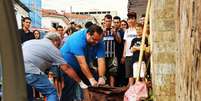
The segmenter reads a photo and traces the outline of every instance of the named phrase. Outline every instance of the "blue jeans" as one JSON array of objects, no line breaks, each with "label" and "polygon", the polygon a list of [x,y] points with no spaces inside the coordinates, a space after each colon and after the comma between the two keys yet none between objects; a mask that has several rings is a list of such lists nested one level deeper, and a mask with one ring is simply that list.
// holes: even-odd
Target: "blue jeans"
[{"label": "blue jeans", "polygon": [[47,97],[47,101],[58,101],[57,93],[55,88],[54,87],[50,82],[48,79],[47,75],[35,74],[26,73],[26,80],[28,84],[29,85],[33,87],[38,91],[42,93],[43,95]]}]

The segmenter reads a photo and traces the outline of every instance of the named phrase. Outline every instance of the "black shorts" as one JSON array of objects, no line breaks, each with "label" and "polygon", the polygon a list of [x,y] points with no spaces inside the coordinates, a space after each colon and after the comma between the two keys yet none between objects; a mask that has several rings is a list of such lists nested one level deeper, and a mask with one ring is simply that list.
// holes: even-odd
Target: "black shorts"
[{"label": "black shorts", "polygon": [[125,65],[125,72],[126,78],[133,77],[133,73],[132,62],[132,56],[126,56]]}]

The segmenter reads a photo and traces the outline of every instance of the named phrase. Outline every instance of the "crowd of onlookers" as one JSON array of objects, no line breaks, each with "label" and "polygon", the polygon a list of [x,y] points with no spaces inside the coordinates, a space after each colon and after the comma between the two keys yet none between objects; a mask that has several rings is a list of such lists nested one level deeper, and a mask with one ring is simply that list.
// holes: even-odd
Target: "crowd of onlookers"
[{"label": "crowd of onlookers", "polygon": [[137,23],[137,14],[134,12],[129,12],[127,15],[127,20],[123,20],[118,16],[113,17],[107,13],[103,19],[103,21],[100,26],[93,23],[89,21],[84,26],[71,22],[69,27],[59,25],[56,28],[52,29],[42,37],[39,30],[30,31],[31,24],[31,20],[28,16],[22,19],[22,29],[19,29],[18,31],[20,35],[25,65],[25,70],[27,85],[28,97],[30,101],[33,101],[33,94],[35,98],[39,97],[40,99],[41,94],[47,98],[47,101],[57,101],[58,99],[61,101],[80,101],[84,98],[82,89],[87,89],[88,86],[97,86],[108,85],[112,87],[128,87],[134,84],[136,79],[138,75],[138,62],[140,51],[140,47],[142,40],[142,36],[143,28],[147,27],[146,35],[145,44],[143,48],[144,52],[140,76],[142,81],[146,79],[144,78],[150,77],[150,69],[149,57],[150,53],[149,34],[149,26],[144,26],[144,19],[145,15],[142,16]]}]

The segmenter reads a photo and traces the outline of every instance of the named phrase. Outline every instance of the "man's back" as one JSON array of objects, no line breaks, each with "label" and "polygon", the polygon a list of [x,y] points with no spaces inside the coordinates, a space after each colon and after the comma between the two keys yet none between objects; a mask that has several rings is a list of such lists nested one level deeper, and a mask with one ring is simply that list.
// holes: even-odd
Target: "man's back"
[{"label": "man's back", "polygon": [[43,72],[52,65],[53,62],[60,63],[65,63],[65,62],[61,57],[59,50],[53,45],[49,39],[42,39],[40,40],[31,40],[24,43],[22,47],[23,51],[24,60],[25,64],[25,71],[26,73],[41,74],[39,73]]},{"label": "man's back", "polygon": [[83,54],[83,49],[85,48],[86,44],[86,30],[80,30],[82,31],[78,31],[74,33],[66,39],[66,40],[63,46],[60,48],[62,55],[67,62],[74,68],[78,68],[79,66],[79,64],[78,64],[75,56],[79,56],[79,55],[83,56],[84,52]]},{"label": "man's back", "polygon": [[[72,67],[77,69],[79,70],[80,68],[79,63],[77,61],[75,56],[85,56],[86,60],[90,60],[91,59],[97,57],[95,58],[100,57],[104,57],[105,53],[104,49],[104,45],[103,41],[100,42],[93,46],[88,45],[87,42],[86,35],[87,29],[83,29],[83,30],[76,32],[70,36],[69,36],[61,49],[60,49],[62,54],[64,58]],[[90,61],[86,61],[88,62]]]}]

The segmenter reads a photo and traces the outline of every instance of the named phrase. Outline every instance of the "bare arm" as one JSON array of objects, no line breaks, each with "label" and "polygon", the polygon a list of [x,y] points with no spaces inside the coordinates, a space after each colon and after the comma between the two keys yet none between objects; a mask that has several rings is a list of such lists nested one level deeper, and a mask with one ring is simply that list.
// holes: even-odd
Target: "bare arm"
[{"label": "bare arm", "polygon": [[89,69],[88,65],[84,56],[76,56],[76,58],[80,66],[81,70],[88,79],[93,78],[92,74]]},{"label": "bare arm", "polygon": [[127,42],[125,40],[123,52],[121,60],[122,63],[125,63],[126,53],[126,46]]},{"label": "bare arm", "polygon": [[115,40],[120,44],[122,41],[120,36],[118,32],[117,34],[117,31],[113,31],[113,35]]},{"label": "bare arm", "polygon": [[127,42],[125,40],[124,47],[122,57],[126,57],[126,48]]},{"label": "bare arm", "polygon": [[67,64],[63,64],[61,65],[60,66],[61,70],[66,74],[77,82],[79,83],[81,80],[79,76],[77,74],[72,67],[69,67],[71,66]]},{"label": "bare arm", "polygon": [[99,77],[103,77],[105,74],[106,67],[105,66],[105,59],[103,58],[98,58],[98,71]]}]

